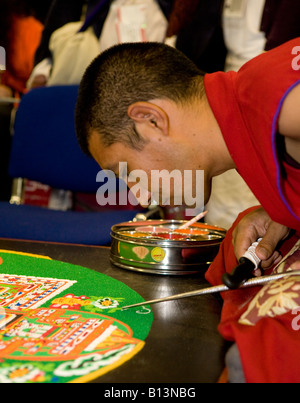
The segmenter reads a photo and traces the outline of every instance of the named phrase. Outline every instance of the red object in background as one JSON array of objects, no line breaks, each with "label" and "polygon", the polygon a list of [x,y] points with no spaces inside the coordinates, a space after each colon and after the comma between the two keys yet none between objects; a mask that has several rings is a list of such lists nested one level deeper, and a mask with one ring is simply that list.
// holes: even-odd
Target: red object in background
[{"label": "red object in background", "polygon": [[51,194],[51,187],[32,181],[26,180],[25,182],[24,193],[24,204],[26,205],[30,205],[42,207],[48,207],[49,205]]}]

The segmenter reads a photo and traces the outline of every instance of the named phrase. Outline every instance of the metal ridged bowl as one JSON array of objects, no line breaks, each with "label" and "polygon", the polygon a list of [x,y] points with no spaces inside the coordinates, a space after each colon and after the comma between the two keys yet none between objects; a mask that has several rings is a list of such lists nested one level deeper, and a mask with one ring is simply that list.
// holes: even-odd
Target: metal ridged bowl
[{"label": "metal ridged bowl", "polygon": [[205,224],[199,223],[194,224],[187,230],[183,231],[178,229],[187,221],[169,220],[150,220],[142,222],[131,222],[123,223],[113,226],[111,234],[112,239],[111,254],[111,262],[115,265],[124,269],[145,273],[165,275],[185,275],[205,272],[216,256],[219,250],[220,245],[226,234],[226,230],[221,228]]}]

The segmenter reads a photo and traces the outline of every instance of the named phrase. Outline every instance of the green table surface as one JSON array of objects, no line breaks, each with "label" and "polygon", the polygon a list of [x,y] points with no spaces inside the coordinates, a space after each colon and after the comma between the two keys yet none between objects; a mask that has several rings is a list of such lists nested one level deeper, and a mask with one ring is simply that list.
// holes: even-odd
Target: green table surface
[{"label": "green table surface", "polygon": [[[100,383],[213,383],[217,382],[224,368],[224,358],[227,347],[226,343],[218,333],[217,327],[220,320],[221,306],[220,297],[213,295],[190,298],[158,304],[152,306],[154,318],[153,324],[144,349],[131,360],[120,367],[94,381]],[[18,241],[0,239],[0,249],[3,249],[47,256],[53,259],[86,267],[121,281],[141,295],[146,301],[167,296],[199,289],[209,285],[201,274],[177,277],[143,274],[120,269],[110,263],[110,248]]]}]

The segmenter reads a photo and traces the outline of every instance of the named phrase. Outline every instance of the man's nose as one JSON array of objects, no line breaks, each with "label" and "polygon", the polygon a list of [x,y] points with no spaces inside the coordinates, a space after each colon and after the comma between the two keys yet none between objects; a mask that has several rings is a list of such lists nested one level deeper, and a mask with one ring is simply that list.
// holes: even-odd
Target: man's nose
[{"label": "man's nose", "polygon": [[[142,207],[148,207],[152,202],[152,193],[146,189],[139,187],[139,189],[138,194],[134,193],[134,195],[137,199],[139,203]],[[137,186],[138,182],[132,183],[131,181],[128,185],[129,189],[132,189],[136,184]]]}]

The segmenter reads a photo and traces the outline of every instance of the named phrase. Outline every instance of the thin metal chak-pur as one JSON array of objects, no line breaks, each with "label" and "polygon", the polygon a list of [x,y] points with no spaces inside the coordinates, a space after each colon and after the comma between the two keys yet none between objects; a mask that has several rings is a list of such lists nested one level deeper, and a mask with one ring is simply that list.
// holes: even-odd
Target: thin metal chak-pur
[{"label": "thin metal chak-pur", "polygon": [[[127,306],[122,307],[122,311],[131,308],[155,304],[187,298],[210,294],[225,292],[233,290],[222,284],[222,285],[210,287],[190,292],[175,295],[159,299],[157,299]],[[292,271],[283,273],[260,277],[253,278],[247,281],[241,285],[239,289],[247,288],[264,285],[270,282],[282,279],[286,277],[293,276],[300,276],[300,270],[298,271]]]}]

